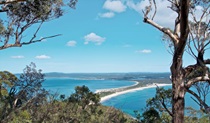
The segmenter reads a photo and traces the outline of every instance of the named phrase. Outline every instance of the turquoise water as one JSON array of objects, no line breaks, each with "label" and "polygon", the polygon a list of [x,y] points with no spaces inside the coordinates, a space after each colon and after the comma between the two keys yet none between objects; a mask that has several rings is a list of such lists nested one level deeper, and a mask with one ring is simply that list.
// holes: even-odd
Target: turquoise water
[{"label": "turquoise water", "polygon": [[[112,106],[119,109],[128,114],[134,117],[135,117],[134,110],[138,110],[138,111],[142,112],[142,109],[144,109],[146,105],[146,100],[155,96],[156,90],[155,86],[154,88],[150,88],[142,90],[141,90],[134,92],[128,93],[114,97],[104,102],[103,101],[103,105],[110,106]],[[193,107],[195,109],[199,109],[199,106],[190,98],[190,94],[187,93],[186,95],[185,102],[186,106],[189,107]],[[207,100],[207,104],[210,104],[210,95],[208,95]],[[166,86],[163,88],[167,89],[172,87],[171,86]]]},{"label": "turquoise water", "polygon": [[[56,79],[58,78],[53,78],[49,79],[49,78],[43,83],[43,87],[48,90],[50,90],[53,92],[57,92],[60,94],[64,94],[67,96],[75,92],[74,91],[75,86],[80,86],[84,85],[88,86],[90,90],[94,92],[99,89],[104,89],[115,88],[133,85],[136,82],[127,81],[107,80],[78,80],[74,79],[62,78]],[[154,96],[156,92],[156,88],[154,87],[155,88],[150,88],[134,92],[128,93],[114,97],[102,103],[104,105],[108,106],[112,106],[119,109],[128,114],[132,116],[134,116],[134,110],[139,110],[141,113],[142,109],[146,106],[146,100]],[[199,109],[198,105],[191,99],[189,94],[187,94],[186,97],[186,106],[190,106],[196,109]],[[210,95],[208,95],[207,102],[209,105],[210,103]],[[166,86],[164,88],[169,88],[172,86]]]},{"label": "turquoise water", "polygon": [[104,89],[117,88],[121,87],[128,86],[135,84],[135,82],[127,81],[108,80],[80,80],[76,79],[62,78],[48,78],[42,83],[43,87],[47,90],[49,90],[53,92],[58,92],[60,94],[66,94],[64,95],[68,96],[73,93],[74,93],[74,88],[77,86],[81,86],[85,85],[88,86],[91,91],[94,92],[99,89]]},{"label": "turquoise water", "polygon": [[146,100],[149,98],[154,97],[155,93],[155,86],[154,88],[150,88],[134,92],[128,93],[114,97],[104,102],[103,101],[103,105],[112,106],[116,108],[120,109],[124,112],[132,116],[134,116],[134,112],[132,111],[136,110],[140,110],[143,109],[146,105]]}]

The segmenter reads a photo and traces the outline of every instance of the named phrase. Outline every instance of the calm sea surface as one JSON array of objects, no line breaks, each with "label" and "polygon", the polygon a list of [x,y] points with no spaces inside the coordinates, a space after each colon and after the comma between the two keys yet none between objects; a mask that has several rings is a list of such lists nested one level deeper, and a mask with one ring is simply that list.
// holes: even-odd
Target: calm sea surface
[{"label": "calm sea surface", "polygon": [[[137,110],[141,112],[142,110],[146,105],[146,100],[155,96],[156,90],[156,88],[150,88],[148,89],[141,90],[134,92],[129,93],[121,95],[120,95],[116,97],[111,98],[111,99],[104,102],[103,101],[103,105],[112,106],[123,111],[124,112],[132,116],[136,116],[134,114],[134,110]],[[187,93],[186,95],[185,102],[186,106],[191,107],[193,107],[195,109],[199,109],[199,106],[191,99],[191,95]],[[207,100],[207,104],[210,104],[210,95],[208,95]],[[172,87],[171,86],[166,86],[163,88],[167,89]]]},{"label": "calm sea surface", "polygon": [[[136,82],[127,81],[107,80],[79,80],[63,78],[62,79],[50,78],[52,79],[48,79],[43,83],[43,87],[48,90],[50,90],[54,92],[58,92],[60,94],[64,94],[67,96],[75,92],[74,91],[75,86],[80,86],[84,85],[88,86],[90,90],[94,92],[99,89],[104,89],[115,88],[133,85]],[[150,88],[148,89],[141,90],[134,92],[128,93],[114,97],[104,102],[103,101],[103,105],[110,106],[112,106],[119,109],[128,114],[132,116],[134,116],[134,110],[139,110],[141,113],[142,109],[146,106],[146,100],[154,96],[156,92],[156,88]],[[199,109],[198,105],[191,99],[189,94],[187,94],[186,99],[186,106],[190,106],[196,109]],[[208,95],[207,102],[209,105],[210,103],[210,95]],[[166,89],[172,87],[170,86],[165,86]]]},{"label": "calm sea surface", "polygon": [[60,94],[66,94],[64,95],[68,96],[73,93],[74,93],[74,88],[77,86],[81,86],[85,85],[88,86],[91,91],[94,92],[99,89],[104,89],[117,88],[121,87],[128,86],[135,84],[135,82],[127,81],[108,80],[81,80],[77,79],[61,78],[47,78],[42,84],[45,89],[55,92],[58,92]]}]

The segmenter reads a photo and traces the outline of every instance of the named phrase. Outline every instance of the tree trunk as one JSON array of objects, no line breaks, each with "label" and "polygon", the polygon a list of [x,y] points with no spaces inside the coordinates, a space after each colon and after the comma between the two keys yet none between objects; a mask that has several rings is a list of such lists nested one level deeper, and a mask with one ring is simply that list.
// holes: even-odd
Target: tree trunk
[{"label": "tree trunk", "polygon": [[2,95],[1,90],[2,92],[1,84],[0,87],[0,99],[2,99]]},{"label": "tree trunk", "polygon": [[190,4],[190,0],[181,0],[180,3],[180,37],[178,42],[177,45],[174,46],[174,50],[173,61],[171,68],[172,80],[172,91],[173,95],[172,109],[173,116],[172,119],[172,123],[184,123],[184,113],[185,101],[184,99],[186,91],[185,86],[185,75],[184,70],[182,65],[183,61],[182,62],[183,58],[184,51],[186,44],[189,32],[188,22],[189,8]]},{"label": "tree trunk", "polygon": [[[173,90],[172,88],[173,96],[173,100],[172,105],[173,103],[172,112],[173,114],[172,119],[172,123],[183,123],[184,121],[184,115],[185,99],[184,101],[185,90],[182,86],[181,88],[181,85],[175,84],[173,84]],[[172,82],[175,83],[181,83],[177,81],[178,82]]]},{"label": "tree trunk", "polygon": [[183,52],[175,52],[173,59],[173,63],[171,67],[172,81],[172,96],[173,94],[172,101],[172,115],[173,113],[172,119],[172,123],[183,123],[184,121],[184,113],[185,101],[184,99],[186,91],[184,84],[185,86],[184,79],[185,81],[184,71],[182,67],[182,60]]}]

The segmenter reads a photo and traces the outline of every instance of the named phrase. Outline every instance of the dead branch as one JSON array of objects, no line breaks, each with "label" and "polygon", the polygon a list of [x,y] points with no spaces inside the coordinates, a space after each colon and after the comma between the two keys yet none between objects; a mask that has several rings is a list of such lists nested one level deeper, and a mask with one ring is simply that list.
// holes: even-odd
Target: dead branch
[{"label": "dead branch", "polygon": [[208,113],[209,106],[195,93],[191,90],[189,89],[187,89],[187,92],[194,96],[198,101],[198,103],[194,98],[193,100],[197,103],[199,104],[197,105],[200,105],[201,110],[203,105],[205,113]]},{"label": "dead branch", "polygon": [[208,60],[204,60],[205,65],[206,64],[210,64],[210,59],[206,59]]},{"label": "dead branch", "polygon": [[1,46],[0,45],[0,50],[6,49],[12,47],[23,47],[21,46],[35,43],[40,42],[46,39],[53,38],[59,36],[61,36],[61,34],[56,34],[58,35],[47,36],[49,37],[44,37],[38,40],[34,40],[27,42],[19,43],[9,44]]},{"label": "dead branch", "polygon": [[152,1],[150,0],[149,1],[150,4],[149,5],[145,7],[145,11],[143,11],[144,17],[145,18],[147,18],[149,13],[151,12],[152,8]]},{"label": "dead branch", "polygon": [[187,82],[186,87],[189,88],[194,84],[197,82],[201,82],[210,81],[209,75],[204,75],[206,76],[202,76],[196,77],[191,79]]},{"label": "dead branch", "polygon": [[[173,114],[167,107],[165,103],[164,97],[162,95],[161,97],[162,101],[160,100],[159,100],[162,105],[167,112],[172,118]],[[159,87],[156,83],[155,85],[157,86],[157,90],[159,91]]]},{"label": "dead branch", "polygon": [[[192,38],[193,42],[194,45],[194,38],[192,37],[192,33],[190,33],[189,40],[187,44],[188,48],[188,52],[187,53],[191,55],[194,59],[197,59],[197,57],[193,51],[193,50],[190,44],[191,44],[190,38]],[[196,45],[195,48],[197,49]]]},{"label": "dead branch", "polygon": [[154,15],[153,13],[152,20],[153,20],[156,14],[157,10],[156,1],[154,0],[153,1],[155,8]]},{"label": "dead branch", "polygon": [[38,40],[34,40],[29,42],[24,42],[20,44],[22,45],[26,45],[38,42],[40,42],[46,39],[53,38],[59,36],[61,36],[61,34],[59,34],[55,35],[46,37],[44,37]]},{"label": "dead branch", "polygon": [[201,107],[203,106],[197,101],[197,100],[192,97],[190,97],[191,99]]},{"label": "dead branch", "polygon": [[146,17],[144,18],[144,22],[149,24],[153,26],[162,32],[169,36],[172,40],[175,46],[176,45],[177,45],[179,41],[179,40],[178,36],[174,35],[172,31],[168,28],[165,28],[159,25],[153,21]]},{"label": "dead branch", "polygon": [[23,2],[27,0],[1,0],[0,3],[0,5],[6,4],[10,4],[14,3]]}]

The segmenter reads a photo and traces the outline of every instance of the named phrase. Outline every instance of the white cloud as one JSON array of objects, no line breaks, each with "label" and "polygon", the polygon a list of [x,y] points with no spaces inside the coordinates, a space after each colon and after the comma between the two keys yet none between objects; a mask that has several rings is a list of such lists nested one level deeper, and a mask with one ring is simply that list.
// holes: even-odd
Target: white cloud
[{"label": "white cloud", "polygon": [[24,56],[20,55],[16,56],[11,56],[11,58],[18,59],[26,58]]},{"label": "white cloud", "polygon": [[127,7],[121,2],[123,1],[117,0],[106,0],[103,6],[103,8],[114,12],[120,13],[125,11]]},{"label": "white cloud", "polygon": [[139,53],[143,53],[147,54],[153,52],[151,50],[145,49],[143,50],[139,50],[135,52]]},{"label": "white cloud", "polygon": [[[167,1],[169,0],[160,0],[156,1],[157,8],[157,12],[154,19],[155,22],[163,26],[168,27],[173,29],[174,27],[174,20],[176,19],[177,15],[177,14],[170,9],[169,6],[171,6],[170,2]],[[135,3],[135,2],[131,0],[127,2],[127,6],[132,9],[133,9],[139,13],[143,16],[142,10],[146,9],[144,8],[149,5],[149,0],[143,0],[137,3]],[[154,12],[154,7],[151,12],[150,12],[151,14],[147,17],[151,17],[152,16]]]},{"label": "white cloud", "polygon": [[40,55],[35,57],[37,59],[50,59],[52,57],[45,55]]},{"label": "white cloud", "polygon": [[73,47],[76,46],[77,42],[73,40],[68,42],[67,41],[67,46]]},{"label": "white cloud", "polygon": [[96,45],[100,45],[104,42],[106,38],[99,36],[94,33],[91,33],[89,34],[85,36],[84,35],[85,43],[83,44],[89,44],[87,43],[92,42],[96,44]]},{"label": "white cloud", "polygon": [[99,14],[100,17],[105,18],[111,18],[115,16],[115,13],[111,12],[105,12],[107,13]]}]

